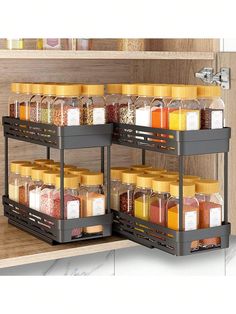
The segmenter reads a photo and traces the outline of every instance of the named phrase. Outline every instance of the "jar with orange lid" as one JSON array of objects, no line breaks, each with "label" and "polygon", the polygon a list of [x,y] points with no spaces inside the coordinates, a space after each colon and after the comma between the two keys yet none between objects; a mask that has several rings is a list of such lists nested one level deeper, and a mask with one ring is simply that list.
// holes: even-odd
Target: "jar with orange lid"
[{"label": "jar with orange lid", "polygon": [[33,122],[40,122],[41,120],[41,101],[43,97],[43,84],[37,83],[33,83],[31,89],[33,95],[30,101],[29,108],[29,120]]},{"label": "jar with orange lid", "polygon": [[40,166],[42,166],[52,163],[54,163],[54,160],[50,159],[37,159],[33,161],[35,162],[34,163]]},{"label": "jar with orange lid", "polygon": [[118,123],[118,116],[119,104],[121,96],[122,90],[122,85],[120,84],[107,84],[106,87],[106,95],[105,99],[106,107],[106,111],[107,123]]},{"label": "jar with orange lid", "polygon": [[137,85],[137,94],[138,96],[134,103],[135,107],[135,125],[145,126],[147,127],[151,127],[151,104],[153,100],[153,85],[144,84],[141,84]]},{"label": "jar with orange lid", "polygon": [[140,172],[133,170],[123,171],[121,178],[122,184],[120,188],[119,193],[120,211],[126,213],[130,215],[134,215],[134,198],[133,198],[136,185],[137,181],[137,177],[140,173]]},{"label": "jar with orange lid", "polygon": [[20,172],[21,178],[20,176],[19,193],[19,203],[25,205],[25,206],[29,206],[29,190],[28,190],[31,179],[31,172],[33,165],[31,164],[25,164],[20,166]]},{"label": "jar with orange lid", "polygon": [[53,124],[60,126],[72,126],[79,125],[83,124],[82,117],[82,108],[80,99],[81,91],[81,85],[75,84],[57,84],[56,87],[56,98],[53,103]]},{"label": "jar with orange lid", "polygon": [[201,110],[201,129],[219,129],[224,127],[224,110],[225,106],[223,101],[221,97],[221,87],[219,86],[203,86],[203,85],[197,87],[197,94],[198,100],[200,104]]},{"label": "jar with orange lid", "polygon": [[137,88],[137,84],[122,84],[122,94],[120,99],[119,110],[119,123],[130,124],[135,124],[135,104],[134,104],[137,97],[137,92],[138,92]]},{"label": "jar with orange lid", "polygon": [[12,118],[19,118],[19,108],[22,96],[21,91],[21,83],[12,83],[11,86],[11,95],[10,95],[8,100],[9,116]]},{"label": "jar with orange lid", "polygon": [[53,105],[54,101],[56,98],[56,84],[44,84],[43,87],[43,96],[41,102],[41,123],[49,124],[53,124]]},{"label": "jar with orange lid", "polygon": [[56,176],[59,175],[59,172],[50,170],[43,173],[43,184],[41,188],[40,207],[40,212],[45,213],[43,214],[51,215],[53,210],[54,203],[53,196],[55,189],[56,180]]},{"label": "jar with orange lid", "polygon": [[162,174],[167,172],[167,170],[163,168],[159,168],[151,167],[153,168],[144,169],[144,173],[149,174],[155,175],[157,176],[161,176]]},{"label": "jar with orange lid", "polygon": [[82,99],[81,99],[83,110],[83,124],[88,125],[106,124],[106,112],[105,108],[104,89],[104,85],[94,85],[90,84],[90,85],[86,84],[88,85],[82,85]]},{"label": "jar with orange lid", "polygon": [[39,211],[40,209],[41,187],[42,189],[43,183],[43,173],[47,171],[49,169],[41,167],[36,167],[31,169],[31,180],[29,183],[28,189],[29,195],[29,207],[35,210]]},{"label": "jar with orange lid", "polygon": [[121,185],[122,172],[126,171],[129,169],[126,167],[111,167],[110,172],[111,170],[111,181],[110,186],[111,190],[110,195],[111,193],[111,205],[110,205],[112,209],[119,211],[120,207],[120,203],[119,198],[120,198],[119,193]]},{"label": "jar with orange lid", "polygon": [[197,99],[197,86],[189,85],[184,86],[180,85],[178,86],[172,86],[172,101],[168,104],[169,118],[169,129],[174,130],[182,131],[187,130],[200,130],[200,105]]},{"label": "jar with orange lid", "polygon": [[[220,190],[219,181],[215,180],[202,179],[195,182],[196,188],[196,197],[199,202],[199,228],[207,228],[219,226],[221,225],[223,220],[224,220],[223,215],[223,200],[220,194]],[[209,238],[200,240],[201,247],[206,248],[215,247],[219,246],[221,242],[219,237],[215,237],[213,238]]]},{"label": "jar with orange lid", "polygon": [[[181,209],[183,216],[183,222],[182,220],[183,230],[186,231],[195,230],[199,228],[199,203],[195,196],[195,184],[191,183],[183,183],[183,204],[182,208],[179,208],[180,199],[179,192],[179,183],[175,182],[170,184],[170,192],[171,196],[168,200],[167,205],[167,224],[168,228],[175,230],[179,230],[179,212]],[[195,240],[191,242],[191,250],[193,251],[199,249],[199,241]]]},{"label": "jar with orange lid", "polygon": [[133,170],[140,172],[144,172],[143,173],[147,170],[151,170],[152,168],[151,166],[147,165],[132,165],[130,168]]},{"label": "jar with orange lid", "polygon": [[20,87],[20,91],[22,95],[19,108],[19,118],[22,120],[29,120],[29,114],[30,102],[33,95],[32,92],[32,83],[21,83]]},{"label": "jar with orange lid", "polygon": [[[104,215],[106,211],[105,207],[106,205],[103,184],[103,173],[97,172],[89,172],[87,173],[83,173],[81,177],[81,185],[79,191],[79,195],[81,199],[82,203],[82,213],[83,217],[89,217],[93,216]],[[83,229],[85,234],[101,234],[103,231],[103,226],[101,225],[86,227]]]}]

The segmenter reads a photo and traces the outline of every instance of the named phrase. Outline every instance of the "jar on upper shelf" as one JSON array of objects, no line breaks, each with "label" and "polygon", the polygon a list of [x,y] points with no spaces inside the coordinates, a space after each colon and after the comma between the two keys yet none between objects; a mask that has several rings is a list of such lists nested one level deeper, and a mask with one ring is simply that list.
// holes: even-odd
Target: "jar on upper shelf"
[{"label": "jar on upper shelf", "polygon": [[138,97],[135,101],[134,106],[135,104],[135,125],[145,126],[147,127],[151,127],[151,104],[153,100],[153,85],[143,84],[139,84],[137,87],[137,93]]},{"label": "jar on upper shelf", "polygon": [[21,83],[20,87],[20,91],[22,94],[21,100],[19,108],[19,116],[21,120],[29,120],[29,114],[30,102],[33,95],[32,92],[32,83]]},{"label": "jar on upper shelf", "polygon": [[21,91],[21,83],[11,83],[11,95],[10,95],[8,100],[9,116],[12,118],[19,118],[19,109],[22,96]]},{"label": "jar on upper shelf", "polygon": [[134,104],[137,97],[137,84],[122,84],[122,95],[120,100],[119,109],[119,123],[130,124],[135,124],[135,106]]},{"label": "jar on upper shelf", "polygon": [[54,101],[56,98],[56,85],[54,84],[44,84],[43,87],[43,96],[41,102],[41,123],[52,124],[53,124],[53,105]]},{"label": "jar on upper shelf", "polygon": [[105,108],[104,89],[104,85],[93,85],[89,84],[91,85],[82,85],[82,99],[81,99],[83,111],[83,124],[88,125],[92,125],[105,124],[106,122],[106,112]]},{"label": "jar on upper shelf", "polygon": [[110,123],[118,123],[119,121],[118,116],[119,104],[121,96],[122,90],[122,85],[120,84],[107,84],[106,87],[106,95],[105,99],[106,105],[106,110],[107,122]]},{"label": "jar on upper shelf", "polygon": [[43,84],[37,83],[33,83],[32,86],[31,90],[33,95],[30,101],[29,110],[29,120],[33,122],[40,122],[41,120],[41,101],[43,97]]}]

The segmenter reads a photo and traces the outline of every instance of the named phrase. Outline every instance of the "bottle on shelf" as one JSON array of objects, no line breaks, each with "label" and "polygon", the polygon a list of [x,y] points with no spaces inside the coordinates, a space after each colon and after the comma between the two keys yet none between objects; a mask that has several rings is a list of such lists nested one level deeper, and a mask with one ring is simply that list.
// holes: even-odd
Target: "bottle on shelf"
[{"label": "bottle on shelf", "polygon": [[134,104],[137,97],[137,84],[122,84],[122,95],[120,99],[119,110],[119,123],[127,124],[131,124],[134,125],[135,123],[135,106]]},{"label": "bottle on shelf", "polygon": [[137,93],[138,97],[135,101],[134,106],[135,104],[135,125],[150,127],[151,127],[151,104],[153,100],[153,85],[143,84],[141,84],[137,86]]},{"label": "bottle on shelf", "polygon": [[53,124],[53,105],[54,101],[56,98],[56,84],[44,84],[43,87],[43,97],[41,101],[41,123],[49,124]]},{"label": "bottle on shelf", "polygon": [[111,209],[113,209],[119,211],[120,207],[120,199],[119,193],[121,186],[122,171],[123,172],[128,170],[128,168],[126,167],[111,167],[111,181],[110,185],[111,193],[110,200],[111,198]]},{"label": "bottle on shelf", "polygon": [[12,118],[19,118],[19,108],[21,100],[22,95],[21,94],[21,83],[12,83],[11,86],[11,94],[8,100],[9,116]]},{"label": "bottle on shelf", "polygon": [[119,195],[120,207],[120,211],[133,216],[134,212],[134,201],[133,197],[134,195],[134,191],[136,187],[137,177],[140,173],[140,172],[133,170],[128,170],[130,171],[126,171],[122,172],[122,184],[120,188]]},{"label": "bottle on shelf", "polygon": [[20,50],[24,49],[24,42],[23,38],[19,38],[15,39],[8,38],[7,41],[7,49],[12,50]]},{"label": "bottle on shelf", "polygon": [[40,211],[40,205],[41,193],[41,189],[43,185],[43,173],[47,171],[48,169],[44,167],[40,167],[36,168],[32,168],[31,171],[31,181],[30,181],[28,186],[29,200],[29,207],[35,210]]},{"label": "bottle on shelf", "polygon": [[106,87],[106,94],[105,98],[106,106],[106,110],[107,122],[110,123],[118,123],[119,121],[118,110],[119,112],[119,104],[121,96],[122,90],[122,85],[120,84],[107,84]]},{"label": "bottle on shelf", "polygon": [[21,120],[29,120],[29,114],[30,102],[33,95],[32,92],[32,83],[21,83],[20,88],[20,90],[22,94],[21,100],[19,108],[19,116]]},{"label": "bottle on shelf", "polygon": [[60,172],[56,171],[49,170],[43,173],[43,185],[41,188],[40,207],[40,212],[41,212],[48,215],[52,215],[54,205],[54,201],[53,197],[55,189],[56,177],[59,173]]},{"label": "bottle on shelf", "polygon": [[41,101],[43,97],[43,84],[38,83],[34,83],[31,87],[31,91],[33,95],[30,101],[29,108],[29,120],[33,122],[40,122],[41,120]]},{"label": "bottle on shelf", "polygon": [[31,172],[33,165],[31,164],[25,164],[20,166],[20,171],[21,179],[20,177],[19,195],[19,203],[25,205],[25,206],[29,206],[29,185],[31,181]]}]

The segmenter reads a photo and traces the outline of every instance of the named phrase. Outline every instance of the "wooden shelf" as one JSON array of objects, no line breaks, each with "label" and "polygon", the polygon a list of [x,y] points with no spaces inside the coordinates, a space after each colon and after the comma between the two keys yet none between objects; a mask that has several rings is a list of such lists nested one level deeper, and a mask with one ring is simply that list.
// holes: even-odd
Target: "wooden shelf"
[{"label": "wooden shelf", "polygon": [[0,216],[0,268],[4,268],[26,264],[51,260],[95,253],[131,247],[137,246],[138,244],[128,240],[116,236],[100,239],[60,245],[52,246],[9,224],[6,217]]},{"label": "wooden shelf", "polygon": [[184,60],[188,59],[197,60],[213,60],[216,55],[212,52],[183,52],[161,51],[72,51],[60,50],[56,51],[50,50],[0,50],[0,59],[79,59],[116,59],[114,60],[123,59],[154,59],[169,60],[173,59]]}]

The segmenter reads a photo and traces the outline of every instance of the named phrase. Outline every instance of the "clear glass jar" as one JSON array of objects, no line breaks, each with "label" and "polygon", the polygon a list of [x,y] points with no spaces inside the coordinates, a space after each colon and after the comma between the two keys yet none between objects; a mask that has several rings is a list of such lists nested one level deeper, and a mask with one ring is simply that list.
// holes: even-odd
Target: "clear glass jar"
[{"label": "clear glass jar", "polygon": [[8,100],[9,116],[12,118],[19,118],[19,108],[22,96],[21,91],[21,83],[12,83],[11,86],[11,92],[12,92]]},{"label": "clear glass jar", "polygon": [[29,206],[29,184],[31,180],[31,170],[33,166],[32,164],[25,164],[20,166],[20,172],[21,178],[20,176],[19,193],[19,203],[25,205],[25,206]]},{"label": "clear glass jar", "polygon": [[41,212],[48,215],[52,215],[54,204],[54,193],[55,189],[56,175],[60,174],[59,173],[58,171],[54,171],[50,170],[43,173],[43,185],[41,188],[40,207],[40,212]]},{"label": "clear glass jar", "polygon": [[134,197],[133,199],[135,189],[136,187],[137,177],[140,173],[140,172],[132,170],[128,170],[130,171],[126,171],[122,172],[122,184],[120,188],[119,193],[120,211],[133,216],[134,212]]},{"label": "clear glass jar", "polygon": [[[183,208],[179,209],[179,183],[170,183],[170,192],[171,196],[167,203],[167,224],[168,228],[175,230],[179,230],[179,210],[183,211],[183,231],[195,230],[199,228],[199,203],[195,196],[195,185],[191,183],[183,183]],[[199,240],[195,240],[191,242],[191,250],[193,251],[199,249]]]},{"label": "clear glass jar", "polygon": [[155,128],[162,128],[167,129],[169,128],[168,121],[168,107],[167,107],[171,100],[171,94],[172,96],[171,89],[171,85],[154,85],[153,90],[154,98],[151,104],[151,113],[152,127]]},{"label": "clear glass jar", "polygon": [[82,100],[83,114],[83,123],[86,125],[90,125],[105,124],[106,122],[106,112],[105,108],[104,89],[104,85],[82,85],[82,97],[81,102]]},{"label": "clear glass jar", "polygon": [[19,196],[20,180],[21,176],[20,175],[20,168],[21,166],[26,164],[30,164],[30,162],[28,161],[14,161],[10,163],[10,173],[8,187],[9,198],[14,201],[17,202],[19,202]]},{"label": "clear glass jar", "polygon": [[134,106],[135,104],[135,125],[145,126],[147,127],[151,127],[151,104],[153,100],[153,85],[143,84],[141,84],[137,86],[137,91],[138,97],[135,101]]},{"label": "clear glass jar", "polygon": [[106,86],[106,90],[107,94],[105,98],[106,107],[106,111],[107,123],[118,123],[119,121],[119,104],[121,96],[122,89],[122,85],[120,84],[107,84]]},{"label": "clear glass jar", "polygon": [[8,38],[7,41],[7,49],[12,50],[20,50],[24,49],[24,39],[20,38],[12,39],[13,38]]},{"label": "clear glass jar", "polygon": [[40,122],[41,120],[41,101],[43,97],[43,84],[32,84],[31,90],[33,95],[30,101],[29,108],[29,120],[33,122]]},{"label": "clear glass jar", "polygon": [[[79,191],[79,195],[82,201],[82,213],[83,217],[89,217],[93,216],[104,215],[106,211],[105,208],[105,204],[106,204],[103,185],[103,173],[95,172],[90,172],[88,173],[83,173],[81,177],[81,185]],[[103,231],[103,226],[101,225],[86,227],[83,229],[85,234],[101,234]]]},{"label": "clear glass jar", "polygon": [[198,99],[200,104],[201,110],[201,129],[219,129],[224,127],[224,112],[225,106],[223,101],[221,98],[221,87],[219,86],[199,86],[197,87]]},{"label": "clear glass jar", "polygon": [[[224,220],[223,215],[223,200],[220,194],[220,188],[218,180],[210,180],[202,179],[195,182],[196,188],[196,197],[199,202],[199,228],[207,228],[219,226],[221,225],[223,220]],[[200,240],[201,247],[205,248],[216,247],[220,245],[221,241],[219,237],[215,237],[213,238],[209,238]]]},{"label": "clear glass jar", "polygon": [[151,196],[150,205],[150,216],[149,218],[152,223],[155,223],[160,225],[167,226],[167,214],[166,209],[167,203],[170,197],[170,185],[173,181],[173,179],[163,178],[155,178],[152,182],[152,188],[153,192]]},{"label": "clear glass jar", "polygon": [[21,100],[19,108],[19,118],[22,120],[29,120],[29,111],[31,98],[33,97],[32,92],[32,83],[21,83],[20,88],[20,90],[22,94]]},{"label": "clear glass jar", "polygon": [[121,184],[122,172],[129,170],[125,167],[111,167],[111,177],[110,190],[111,188],[110,197],[111,203],[110,205],[111,209],[119,211],[120,207],[120,203],[119,194],[120,189],[122,182]]},{"label": "clear glass jar", "polygon": [[137,97],[137,85],[135,84],[122,84],[122,95],[120,99],[119,110],[119,123],[130,124],[135,124],[135,106],[134,104]]},{"label": "clear glass jar", "polygon": [[54,84],[44,84],[43,87],[43,97],[41,101],[41,123],[49,124],[53,124],[53,105],[54,101],[56,98],[56,85]]},{"label": "clear glass jar", "polygon": [[168,104],[169,118],[169,129],[182,131],[185,130],[200,130],[200,105],[197,99],[197,86],[188,85],[184,86],[172,86],[172,101]]},{"label": "clear glass jar", "polygon": [[40,211],[40,205],[41,193],[41,189],[43,185],[43,173],[47,171],[48,169],[46,168],[38,167],[31,169],[31,181],[30,181],[28,186],[29,198],[29,207],[35,210]]}]

